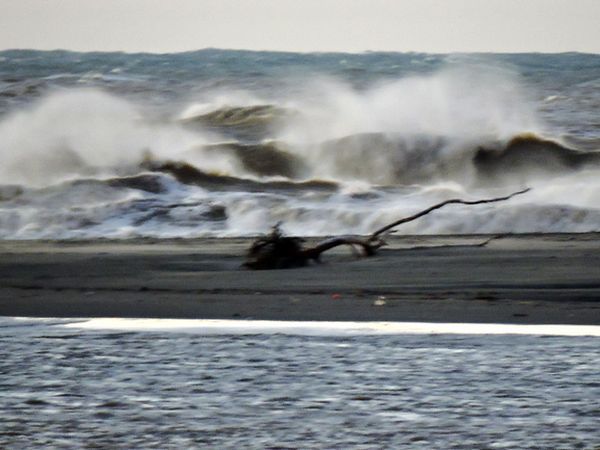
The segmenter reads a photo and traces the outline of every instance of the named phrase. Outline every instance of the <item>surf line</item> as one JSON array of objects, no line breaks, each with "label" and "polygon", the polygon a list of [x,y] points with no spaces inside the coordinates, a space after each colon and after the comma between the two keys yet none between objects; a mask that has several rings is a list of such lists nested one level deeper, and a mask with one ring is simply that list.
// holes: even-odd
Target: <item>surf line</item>
[{"label": "surf line", "polygon": [[518,335],[600,337],[600,325],[526,324],[466,323],[389,322],[288,321],[197,319],[141,319],[119,318],[95,318],[87,320],[82,318],[75,322],[57,325],[69,328],[102,331],[174,332],[210,335],[249,335],[268,334],[334,336],[415,334],[455,334],[478,335]]}]

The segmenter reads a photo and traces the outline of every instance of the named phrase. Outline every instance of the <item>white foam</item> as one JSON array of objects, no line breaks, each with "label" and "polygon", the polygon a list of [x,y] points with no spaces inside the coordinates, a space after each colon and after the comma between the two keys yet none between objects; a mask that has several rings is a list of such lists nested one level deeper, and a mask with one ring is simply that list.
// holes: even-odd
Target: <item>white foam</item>
[{"label": "white foam", "polygon": [[473,323],[432,323],[410,322],[353,322],[241,320],[191,319],[138,319],[116,318],[96,318],[63,325],[64,327],[89,330],[99,330],[149,332],[166,332],[189,333],[203,335],[241,335],[276,334],[310,336],[349,336],[372,335],[429,334],[507,335],[572,336],[587,336],[600,337],[600,326],[564,325],[481,324]]},{"label": "white foam", "polygon": [[[465,149],[467,143],[498,139],[503,140],[525,131],[541,133],[543,129],[527,90],[516,73],[488,65],[456,64],[427,75],[405,77],[359,90],[335,79],[317,80],[307,86],[307,92],[295,101],[297,110],[303,113],[290,117],[277,138],[290,144],[291,149],[307,160],[317,175],[339,177],[339,168],[334,164],[324,164],[323,159],[330,150],[319,147],[318,143],[363,133],[382,133],[402,136],[403,149],[421,149],[423,137],[437,138],[443,137],[453,144],[441,150],[449,160]],[[400,150],[386,153],[373,148],[367,161],[364,157],[354,163],[358,165],[372,164],[376,162],[393,163],[402,158]]]},{"label": "white foam", "polygon": [[[2,183],[23,184],[29,186],[47,186],[64,180],[95,175],[106,176],[121,175],[127,170],[139,171],[138,166],[148,152],[159,159],[185,160],[192,150],[207,143],[209,136],[201,133],[188,131],[176,124],[153,122],[142,113],[142,108],[124,99],[97,89],[71,89],[51,93],[34,102],[27,108],[12,113],[0,121],[0,177]],[[189,161],[207,172],[228,173],[233,170],[232,162],[227,158],[192,151]]]},{"label": "white foam", "polygon": [[[307,236],[342,234],[369,234],[375,229],[450,198],[478,199],[504,195],[529,185],[534,190],[507,202],[470,207],[454,205],[397,228],[404,234],[458,234],[598,231],[600,212],[600,179],[597,167],[560,176],[530,169],[504,175],[487,189],[481,186],[471,159],[477,146],[529,130],[544,136],[527,89],[517,74],[499,68],[457,65],[424,75],[406,77],[358,89],[335,79],[313,84],[304,80],[289,97],[267,100],[242,90],[206,94],[181,114],[184,118],[227,106],[271,104],[290,108],[297,112],[282,120],[286,123],[273,137],[283,142],[306,166],[306,179],[321,178],[341,182],[342,190],[335,195],[299,192],[204,192],[202,202],[222,205],[226,209],[227,221],[206,221],[200,208],[172,211],[158,220],[139,220],[139,208],[127,209],[134,203],[129,195],[157,199],[152,205],[193,202],[199,187],[182,186],[166,175],[162,182],[173,181],[166,194],[112,192],[114,188],[60,182],[138,174],[140,164],[149,153],[157,160],[184,161],[206,173],[256,179],[231,152],[207,150],[206,144],[221,143],[226,138],[171,122],[157,122],[144,106],[97,89],[70,89],[53,92],[0,119],[0,180],[8,194],[0,206],[0,236],[5,239],[131,237],[253,236],[268,231],[274,223],[283,222],[286,233]],[[20,197],[10,193],[21,187],[28,188]],[[398,191],[380,189],[381,185],[403,187]],[[53,190],[37,190],[54,184]],[[353,134],[356,139],[338,140]]]}]

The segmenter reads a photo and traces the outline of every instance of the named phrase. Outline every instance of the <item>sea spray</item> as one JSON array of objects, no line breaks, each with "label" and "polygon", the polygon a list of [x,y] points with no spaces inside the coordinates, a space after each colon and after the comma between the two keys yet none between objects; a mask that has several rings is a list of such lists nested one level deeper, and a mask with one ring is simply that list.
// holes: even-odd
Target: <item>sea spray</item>
[{"label": "sea spray", "polygon": [[247,236],[263,233],[280,220],[286,233],[299,235],[368,234],[380,226],[450,198],[475,199],[501,195],[532,186],[529,194],[501,205],[483,205],[466,209],[457,205],[401,227],[399,233],[577,232],[598,230],[600,153],[597,145],[600,136],[593,124],[594,84],[598,77],[598,59],[589,55],[488,55],[484,57],[444,57],[414,54],[314,55],[233,52],[214,50],[177,55],[60,54],[52,52],[3,52],[0,92],[0,238],[27,238]]},{"label": "sea spray", "polygon": [[377,83],[365,89],[358,89],[340,81],[332,79],[315,80],[307,83],[305,98],[297,98],[295,102],[296,108],[305,113],[300,121],[291,123],[289,128],[283,130],[282,135],[286,141],[299,142],[319,142],[354,134],[375,132],[472,138],[488,137],[505,139],[524,131],[540,131],[540,122],[536,115],[535,106],[520,77],[510,70],[478,65],[465,66],[450,66],[426,75],[402,77]]},{"label": "sea spray", "polygon": [[26,108],[8,116],[0,122],[0,176],[3,182],[39,186],[52,184],[68,179],[93,176],[102,177],[136,173],[144,157],[150,154],[160,158],[175,159],[188,157],[207,171],[232,172],[234,165],[231,159],[190,151],[207,143],[207,138],[200,133],[186,130],[177,124],[152,122],[132,103],[105,92],[94,89],[74,89],[50,93]]},{"label": "sea spray", "polygon": [[296,100],[295,109],[302,112],[288,119],[276,138],[289,144],[293,151],[305,157],[316,176],[338,178],[348,181],[360,179],[379,184],[416,183],[424,175],[437,181],[463,179],[470,175],[461,170],[456,171],[458,166],[468,170],[468,161],[464,161],[477,145],[507,140],[522,132],[541,132],[542,126],[535,112],[535,107],[517,74],[509,70],[478,65],[460,66],[454,65],[424,76],[413,76],[379,83],[367,89],[359,90],[338,81],[329,79],[311,83],[307,89],[312,93]]},{"label": "sea spray", "polygon": [[139,159],[142,149],[148,142],[145,130],[139,123],[140,116],[130,104],[107,94],[91,90],[74,90],[54,93],[27,108],[4,119],[0,124],[0,130],[2,179],[13,183],[38,184],[52,183],[68,176],[84,175],[105,169],[127,166]]}]

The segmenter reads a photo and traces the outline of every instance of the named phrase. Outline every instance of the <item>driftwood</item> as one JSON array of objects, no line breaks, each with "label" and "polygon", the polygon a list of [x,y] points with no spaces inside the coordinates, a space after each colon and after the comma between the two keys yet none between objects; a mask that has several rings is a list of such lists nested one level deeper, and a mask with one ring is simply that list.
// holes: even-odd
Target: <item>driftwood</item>
[{"label": "driftwood", "polygon": [[450,199],[435,205],[411,216],[397,220],[375,231],[370,237],[371,240],[389,231],[397,226],[417,219],[438,209],[450,204],[458,204],[473,205],[503,201],[507,200],[515,196],[529,192],[532,188],[528,188],[515,192],[507,196],[481,200],[469,201],[458,199]]},{"label": "driftwood", "polygon": [[265,269],[279,269],[306,266],[311,260],[318,262],[322,253],[330,249],[343,245],[348,245],[353,248],[360,247],[365,256],[372,256],[380,246],[384,245],[383,241],[378,239],[368,240],[353,236],[344,236],[334,237],[323,241],[312,247],[304,248],[302,244],[305,239],[285,236],[281,233],[280,224],[276,224],[270,234],[259,238],[253,242],[248,252],[245,267],[256,270]]},{"label": "driftwood", "polygon": [[386,244],[383,237],[392,231],[397,226],[417,219],[449,204],[457,204],[474,205],[504,201],[521,194],[528,192],[530,187],[503,197],[471,201],[459,199],[450,199],[432,206],[411,216],[400,219],[381,228],[365,238],[354,236],[340,236],[327,239],[312,247],[303,247],[304,238],[284,236],[280,229],[280,223],[275,225],[270,234],[257,238],[252,244],[248,252],[245,267],[256,270],[265,269],[279,269],[305,266],[311,261],[319,262],[320,255],[326,251],[339,246],[348,245],[354,250],[359,247],[365,257],[375,255],[378,249]]}]

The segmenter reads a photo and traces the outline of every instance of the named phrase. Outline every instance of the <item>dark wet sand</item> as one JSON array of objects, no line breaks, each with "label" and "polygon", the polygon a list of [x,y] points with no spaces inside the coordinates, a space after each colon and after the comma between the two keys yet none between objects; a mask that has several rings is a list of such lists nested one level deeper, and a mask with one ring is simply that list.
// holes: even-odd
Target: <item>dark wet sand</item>
[{"label": "dark wet sand", "polygon": [[494,239],[484,246],[477,246],[490,238],[486,236],[454,236],[400,237],[391,239],[390,245],[371,258],[357,258],[347,249],[338,249],[324,255],[324,263],[297,269],[272,271],[249,271],[240,269],[249,239],[150,240],[57,242],[39,241],[0,241],[0,315],[52,317],[135,317],[312,320],[468,322],[600,325],[600,234],[581,234],[506,236]]}]

